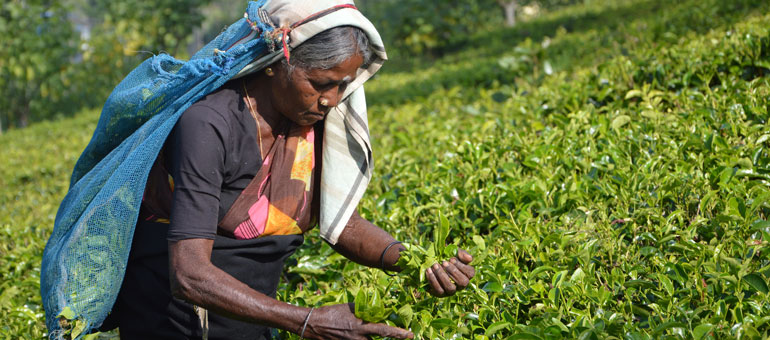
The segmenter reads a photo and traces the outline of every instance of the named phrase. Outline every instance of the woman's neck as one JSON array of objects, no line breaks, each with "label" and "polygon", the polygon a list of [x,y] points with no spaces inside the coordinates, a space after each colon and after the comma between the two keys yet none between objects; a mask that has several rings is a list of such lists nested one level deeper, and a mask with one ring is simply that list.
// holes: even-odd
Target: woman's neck
[{"label": "woman's neck", "polygon": [[255,114],[262,118],[263,121],[267,123],[271,131],[279,132],[289,123],[289,119],[284,116],[279,112],[275,110],[273,105],[268,76],[261,72],[255,76],[244,79],[244,85],[248,94],[246,100],[251,99],[252,108],[256,111]]}]

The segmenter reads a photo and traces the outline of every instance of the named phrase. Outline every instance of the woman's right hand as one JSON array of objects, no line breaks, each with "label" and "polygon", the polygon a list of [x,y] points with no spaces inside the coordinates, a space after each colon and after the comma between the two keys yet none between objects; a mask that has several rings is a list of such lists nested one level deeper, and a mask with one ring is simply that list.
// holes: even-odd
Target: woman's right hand
[{"label": "woman's right hand", "polygon": [[348,339],[361,340],[370,339],[371,335],[401,339],[412,339],[414,336],[412,332],[399,328],[377,323],[367,323],[355,317],[354,312],[354,304],[350,303],[320,307],[314,310],[310,316],[304,334],[304,338],[313,339]]}]

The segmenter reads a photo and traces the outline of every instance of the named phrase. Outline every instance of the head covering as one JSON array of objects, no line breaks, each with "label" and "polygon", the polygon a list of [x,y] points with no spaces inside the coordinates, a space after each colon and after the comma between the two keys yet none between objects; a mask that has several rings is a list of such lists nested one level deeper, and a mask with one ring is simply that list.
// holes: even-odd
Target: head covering
[{"label": "head covering", "polygon": [[168,135],[183,112],[191,105],[229,80],[261,69],[289,53],[291,49],[319,32],[336,26],[349,25],[364,29],[374,49],[374,61],[365,69],[358,70],[358,75],[345,92],[343,101],[328,114],[325,122],[320,193],[321,207],[320,222],[321,236],[334,244],[365,190],[371,176],[372,164],[363,83],[377,71],[386,57],[381,39],[370,22],[354,8],[352,1],[334,0],[261,0],[249,3],[245,17],[237,21],[186,62],[161,54],[146,60],[121,81],[106,101],[93,136],[74,168],[69,189],[58,210],[53,231],[44,251],[41,269],[41,293],[50,339],[61,339],[69,333],[74,339],[100,326],[110,311],[120,290],[148,174]]}]

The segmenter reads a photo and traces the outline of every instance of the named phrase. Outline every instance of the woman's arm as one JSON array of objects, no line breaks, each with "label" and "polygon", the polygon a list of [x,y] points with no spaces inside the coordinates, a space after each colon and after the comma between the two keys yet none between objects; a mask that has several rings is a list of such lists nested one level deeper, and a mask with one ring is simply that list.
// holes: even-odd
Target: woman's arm
[{"label": "woman's arm", "polygon": [[[379,268],[391,271],[401,271],[395,264],[398,260],[400,251],[406,249],[399,244],[390,247],[384,255],[383,252],[395,239],[388,233],[362,217],[355,211],[345,228],[340,235],[337,244],[332,246],[336,251],[351,260],[360,264],[375,268]],[[458,256],[434,265],[426,270],[426,276],[431,286],[433,294],[437,296],[447,296],[452,295],[468,286],[470,280],[475,274],[475,269],[468,264],[472,261],[472,256],[463,250],[458,250]],[[381,268],[380,257],[383,256],[384,268]]]},{"label": "woman's arm", "polygon": [[400,251],[406,250],[401,244],[397,244],[390,247],[384,257],[385,268],[381,268],[380,257],[387,246],[396,240],[387,232],[376,226],[369,221],[361,217],[358,212],[354,212],[346,226],[340,235],[337,243],[331,247],[347,258],[357,263],[374,268],[379,268],[391,271],[401,271],[395,264],[398,260]]},{"label": "woman's arm", "polygon": [[[174,296],[217,313],[231,318],[278,328],[299,334],[311,309],[291,305],[271,298],[251,288],[215,266],[210,262],[213,240],[205,239],[188,239],[169,243],[170,279],[171,291]],[[310,315],[304,337],[311,339],[365,339],[367,335],[376,335],[395,338],[413,338],[412,332],[382,324],[366,324],[355,317],[350,305],[334,305],[319,308]]]},{"label": "woman's arm", "polygon": [[253,322],[296,332],[300,329],[309,309],[295,306],[276,300],[254,290],[212,264],[210,260],[214,240],[204,239],[187,239],[169,243],[170,279],[171,291],[174,296],[228,317],[244,321]]}]

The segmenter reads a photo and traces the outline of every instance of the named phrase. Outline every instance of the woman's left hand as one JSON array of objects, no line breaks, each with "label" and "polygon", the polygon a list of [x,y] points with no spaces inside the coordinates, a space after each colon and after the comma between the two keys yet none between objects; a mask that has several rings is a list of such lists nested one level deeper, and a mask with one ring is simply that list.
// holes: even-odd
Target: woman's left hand
[{"label": "woman's left hand", "polygon": [[440,264],[438,262],[426,270],[426,276],[431,287],[431,292],[434,296],[443,297],[454,295],[458,291],[467,287],[471,279],[475,274],[475,269],[469,264],[473,259],[471,255],[462,249],[458,249],[458,255]]}]

